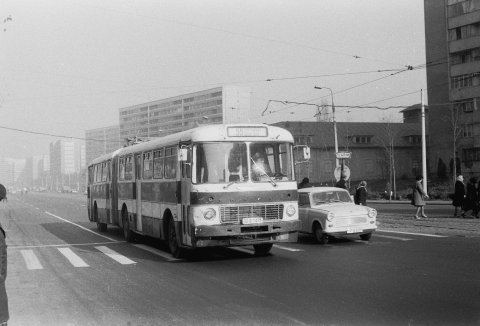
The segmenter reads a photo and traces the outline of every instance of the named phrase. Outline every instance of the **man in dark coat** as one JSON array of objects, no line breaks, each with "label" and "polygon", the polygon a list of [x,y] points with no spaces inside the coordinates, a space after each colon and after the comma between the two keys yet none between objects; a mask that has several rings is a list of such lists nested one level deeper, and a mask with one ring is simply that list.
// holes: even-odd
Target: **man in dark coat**
[{"label": "man in dark coat", "polygon": [[[7,321],[9,320],[8,299],[6,291],[5,283],[7,275],[7,247],[5,239],[5,232],[0,223],[0,325],[7,325]],[[4,186],[0,184],[0,202],[6,199],[6,191]]]},{"label": "man in dark coat", "polygon": [[355,204],[360,205],[366,206],[367,193],[366,186],[367,185],[366,181],[361,181],[355,192],[354,199]]},{"label": "man in dark coat", "polygon": [[452,204],[455,208],[454,215],[454,217],[460,216],[464,216],[464,210],[463,210],[465,199],[466,192],[465,191],[465,186],[463,182],[464,180],[462,175],[459,175],[456,180],[455,185],[455,190]]}]

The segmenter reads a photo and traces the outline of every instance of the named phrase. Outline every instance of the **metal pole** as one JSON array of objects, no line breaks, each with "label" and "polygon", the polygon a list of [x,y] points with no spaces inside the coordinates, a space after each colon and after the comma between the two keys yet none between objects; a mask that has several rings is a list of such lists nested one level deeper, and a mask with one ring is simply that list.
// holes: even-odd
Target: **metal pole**
[{"label": "metal pole", "polygon": [[427,193],[427,176],[426,155],[426,145],[425,124],[425,109],[423,97],[423,89],[421,89],[421,120],[422,128],[421,126],[422,136],[422,165],[423,185],[424,192]]}]

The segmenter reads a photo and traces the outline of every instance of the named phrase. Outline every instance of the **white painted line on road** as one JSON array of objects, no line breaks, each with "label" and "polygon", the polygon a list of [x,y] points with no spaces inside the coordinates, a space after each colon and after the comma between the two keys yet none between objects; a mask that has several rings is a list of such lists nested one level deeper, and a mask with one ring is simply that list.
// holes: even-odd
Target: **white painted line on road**
[{"label": "white painted line on road", "polygon": [[302,249],[292,248],[279,245],[274,244],[273,247],[283,250],[294,252],[305,251]]},{"label": "white painted line on road", "polygon": [[134,244],[132,245],[138,248],[149,252],[159,256],[167,260],[168,261],[183,261],[183,259],[178,259],[171,256],[171,254],[164,252],[155,248],[150,247],[142,244]]},{"label": "white painted line on road", "polygon": [[76,254],[69,248],[62,247],[64,248],[58,248],[58,249],[70,262],[74,267],[89,267],[89,265],[81,258]]},{"label": "white painted line on road", "polygon": [[126,265],[127,264],[136,264],[136,262],[112,250],[107,247],[103,246],[96,246],[95,248],[119,263],[122,264]]},{"label": "white painted line on road", "polygon": [[404,241],[410,241],[415,239],[408,238],[404,238],[400,237],[390,236],[375,234],[375,237],[379,237],[384,238],[392,239]]},{"label": "white painted line on road", "polygon": [[449,236],[438,235],[428,234],[419,233],[407,232],[399,231],[383,230],[377,229],[377,232],[394,233],[403,234],[414,235],[430,237],[433,237],[444,238]]},{"label": "white painted line on road", "polygon": [[89,246],[107,244],[119,244],[127,242],[125,241],[114,241],[110,242],[99,242],[89,243],[69,244],[59,244],[39,245],[33,245],[13,246],[9,245],[8,248],[9,250],[12,249],[37,248],[55,247],[76,246]]},{"label": "white painted line on road", "polygon": [[115,242],[116,240],[106,236],[100,234],[96,232],[84,227],[80,225],[63,218],[51,213],[46,211],[45,213],[51,216],[61,220],[67,223],[69,223],[78,227],[84,230],[111,241],[113,241]]},{"label": "white painted line on road", "polygon": [[38,259],[32,250],[21,250],[21,253],[23,257],[27,267],[29,270],[43,269],[43,267]]}]

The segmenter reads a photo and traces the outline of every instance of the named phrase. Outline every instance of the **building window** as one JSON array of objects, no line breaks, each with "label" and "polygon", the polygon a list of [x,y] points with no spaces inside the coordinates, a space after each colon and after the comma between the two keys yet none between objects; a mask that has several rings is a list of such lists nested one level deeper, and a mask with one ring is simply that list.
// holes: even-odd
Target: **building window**
[{"label": "building window", "polygon": [[480,23],[473,23],[475,24],[471,24],[463,26],[448,30],[449,34],[448,36],[450,41],[452,41],[474,37],[480,35]]},{"label": "building window", "polygon": [[473,135],[473,124],[464,124],[463,127],[463,136],[466,137],[472,137]]},{"label": "building window", "polygon": [[353,136],[352,138],[352,142],[358,144],[367,144],[371,143],[372,136]]},{"label": "building window", "polygon": [[480,9],[480,0],[448,0],[448,18],[453,17],[468,13]]},{"label": "building window", "polygon": [[452,85],[453,89],[461,88],[465,87],[478,86],[480,85],[480,72],[476,72],[474,73],[457,76],[452,77]]},{"label": "building window", "polygon": [[462,152],[462,158],[464,162],[469,162],[480,161],[480,148],[470,148],[466,149],[463,149]]},{"label": "building window", "polygon": [[308,145],[312,144],[312,135],[298,135],[300,136],[295,136],[294,139],[295,144],[302,145]]},{"label": "building window", "polygon": [[461,110],[461,111],[465,113],[469,113],[474,111],[474,104],[473,99],[468,99],[461,101],[457,102],[454,104],[454,108],[459,111]]},{"label": "building window", "polygon": [[408,142],[411,144],[417,144],[421,143],[421,136],[419,135],[412,135],[408,136]]},{"label": "building window", "polygon": [[480,48],[476,48],[474,49],[473,49],[461,52],[455,53],[451,55],[451,63],[452,65],[461,64],[472,62],[480,60]]}]

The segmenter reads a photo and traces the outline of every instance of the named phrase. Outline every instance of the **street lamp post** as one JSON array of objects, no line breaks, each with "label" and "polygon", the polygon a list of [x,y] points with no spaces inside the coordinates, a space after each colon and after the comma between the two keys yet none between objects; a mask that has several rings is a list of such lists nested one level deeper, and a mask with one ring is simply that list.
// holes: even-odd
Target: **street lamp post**
[{"label": "street lamp post", "polygon": [[[334,132],[334,140],[335,152],[335,156],[337,156],[338,150],[338,145],[337,130],[335,116],[335,107],[334,103],[333,92],[331,88],[327,87],[320,87],[316,86],[313,88],[318,89],[327,89],[329,90],[331,95],[332,111],[332,116]],[[339,165],[338,158],[336,158],[336,168]]]}]

